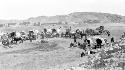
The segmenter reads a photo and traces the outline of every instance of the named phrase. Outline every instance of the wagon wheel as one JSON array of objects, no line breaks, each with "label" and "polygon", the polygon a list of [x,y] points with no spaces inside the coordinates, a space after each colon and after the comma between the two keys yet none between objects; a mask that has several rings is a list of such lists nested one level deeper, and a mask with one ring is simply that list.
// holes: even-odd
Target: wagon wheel
[{"label": "wagon wheel", "polygon": [[61,36],[57,33],[56,36],[57,37]]},{"label": "wagon wheel", "polygon": [[32,37],[33,40],[36,40],[37,38],[36,34],[35,36],[34,34]]},{"label": "wagon wheel", "polygon": [[8,46],[9,44],[9,40],[3,40],[2,43],[4,46]]},{"label": "wagon wheel", "polygon": [[109,36],[109,33],[106,31],[104,31],[103,34]]},{"label": "wagon wheel", "polygon": [[107,32],[103,31],[99,33],[101,33],[101,35],[106,35],[106,33]]},{"label": "wagon wheel", "polygon": [[80,39],[81,39],[81,35],[79,34],[77,34],[77,38]]}]

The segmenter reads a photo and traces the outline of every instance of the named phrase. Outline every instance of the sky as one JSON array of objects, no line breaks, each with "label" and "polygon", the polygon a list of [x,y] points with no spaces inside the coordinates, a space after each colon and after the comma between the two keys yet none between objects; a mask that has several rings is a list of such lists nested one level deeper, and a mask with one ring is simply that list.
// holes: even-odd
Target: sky
[{"label": "sky", "polygon": [[29,17],[45,16],[50,16],[61,15],[65,15],[75,12],[101,12],[108,13],[117,14],[125,16],[125,0],[0,0],[0,19],[10,20],[13,19],[21,20],[31,18]]}]

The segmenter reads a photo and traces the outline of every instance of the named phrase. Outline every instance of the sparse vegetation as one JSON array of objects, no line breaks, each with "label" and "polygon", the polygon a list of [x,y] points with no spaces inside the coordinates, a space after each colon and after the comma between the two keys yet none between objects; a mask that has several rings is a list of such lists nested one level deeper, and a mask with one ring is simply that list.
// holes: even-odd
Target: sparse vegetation
[{"label": "sparse vegetation", "polygon": [[[76,70],[79,69],[80,68],[84,70],[84,68],[88,69],[87,68],[91,70],[91,69],[100,70],[105,68],[105,70],[122,70],[122,69],[125,65],[125,47],[123,42],[122,46],[117,45],[121,48],[113,48],[113,50],[109,50],[105,52],[102,50],[96,53],[96,54],[84,56],[81,59],[80,54],[80,53],[84,51],[80,49],[75,47],[76,48],[68,48],[70,44],[72,41],[72,39],[67,39],[69,38],[64,39],[60,38],[61,39],[56,38],[52,39],[53,38],[47,38],[47,39],[39,41],[33,41],[31,44],[29,41],[25,41],[25,42],[18,45],[13,45],[13,48],[4,48],[0,47],[0,63],[1,61],[0,67],[5,69],[8,70],[8,68],[15,70],[20,68],[22,70],[33,70],[31,69],[40,70],[46,70],[49,68],[60,68],[56,70],[61,70],[59,69],[63,68],[65,69],[70,68],[70,70],[75,70],[75,69],[69,67],[76,67]],[[19,25],[25,25],[21,27],[13,27],[1,28],[1,31],[9,32],[16,31],[14,30],[20,31],[22,30],[27,31],[33,29],[38,29],[40,32],[44,27],[48,27],[48,28],[53,26],[58,27],[62,26],[64,28],[68,28],[72,25],[73,29],[82,28],[80,29],[89,28],[95,28],[98,26],[103,25],[100,23],[107,23],[109,24],[104,24],[106,28],[104,29],[108,29],[111,33],[111,36],[113,36],[116,38],[115,40],[119,39],[124,31],[125,29],[125,27],[123,27],[124,24],[119,25],[121,22],[125,22],[124,20],[125,18],[124,16],[117,15],[104,13],[100,13],[90,12],[92,13],[84,12],[78,12],[63,16],[53,16],[49,18],[40,16],[42,17],[31,18],[23,22],[20,22]],[[76,22],[81,24],[79,25],[74,25],[70,24],[70,25],[67,24],[71,22]],[[118,25],[120,26],[113,26],[114,24],[112,23],[118,23]],[[110,37],[107,37],[108,41],[110,40]],[[4,26],[1,23],[0,27]],[[112,46],[106,46],[107,48]],[[90,23],[88,24],[83,24],[85,23]],[[28,25],[32,25],[33,26],[28,26]],[[81,39],[80,42],[82,42],[83,43]],[[14,26],[16,24],[15,22]]]}]

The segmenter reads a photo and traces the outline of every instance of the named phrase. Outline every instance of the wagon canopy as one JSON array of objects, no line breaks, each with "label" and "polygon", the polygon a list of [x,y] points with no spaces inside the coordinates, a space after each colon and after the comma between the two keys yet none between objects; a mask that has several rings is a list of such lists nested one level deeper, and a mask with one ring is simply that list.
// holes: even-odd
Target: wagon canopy
[{"label": "wagon canopy", "polygon": [[105,38],[104,38],[97,36],[92,36],[94,37],[90,37],[86,39],[90,41],[90,44],[94,44],[97,43],[96,40],[99,39],[102,41],[102,44],[105,44]]}]

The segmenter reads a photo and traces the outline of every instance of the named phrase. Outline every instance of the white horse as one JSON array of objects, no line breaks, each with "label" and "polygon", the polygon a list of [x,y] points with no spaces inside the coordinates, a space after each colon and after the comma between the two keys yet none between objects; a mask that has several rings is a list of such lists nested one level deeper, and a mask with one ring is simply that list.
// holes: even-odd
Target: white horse
[{"label": "white horse", "polygon": [[14,36],[18,38],[21,37],[21,33],[20,32],[16,32],[16,36]]},{"label": "white horse", "polygon": [[39,32],[40,34],[39,30],[35,30],[33,31],[36,36]]},{"label": "white horse", "polygon": [[47,29],[47,33],[52,33],[52,29]]},{"label": "white horse", "polygon": [[59,33],[61,33],[61,29],[56,29],[57,33],[61,34]]}]

